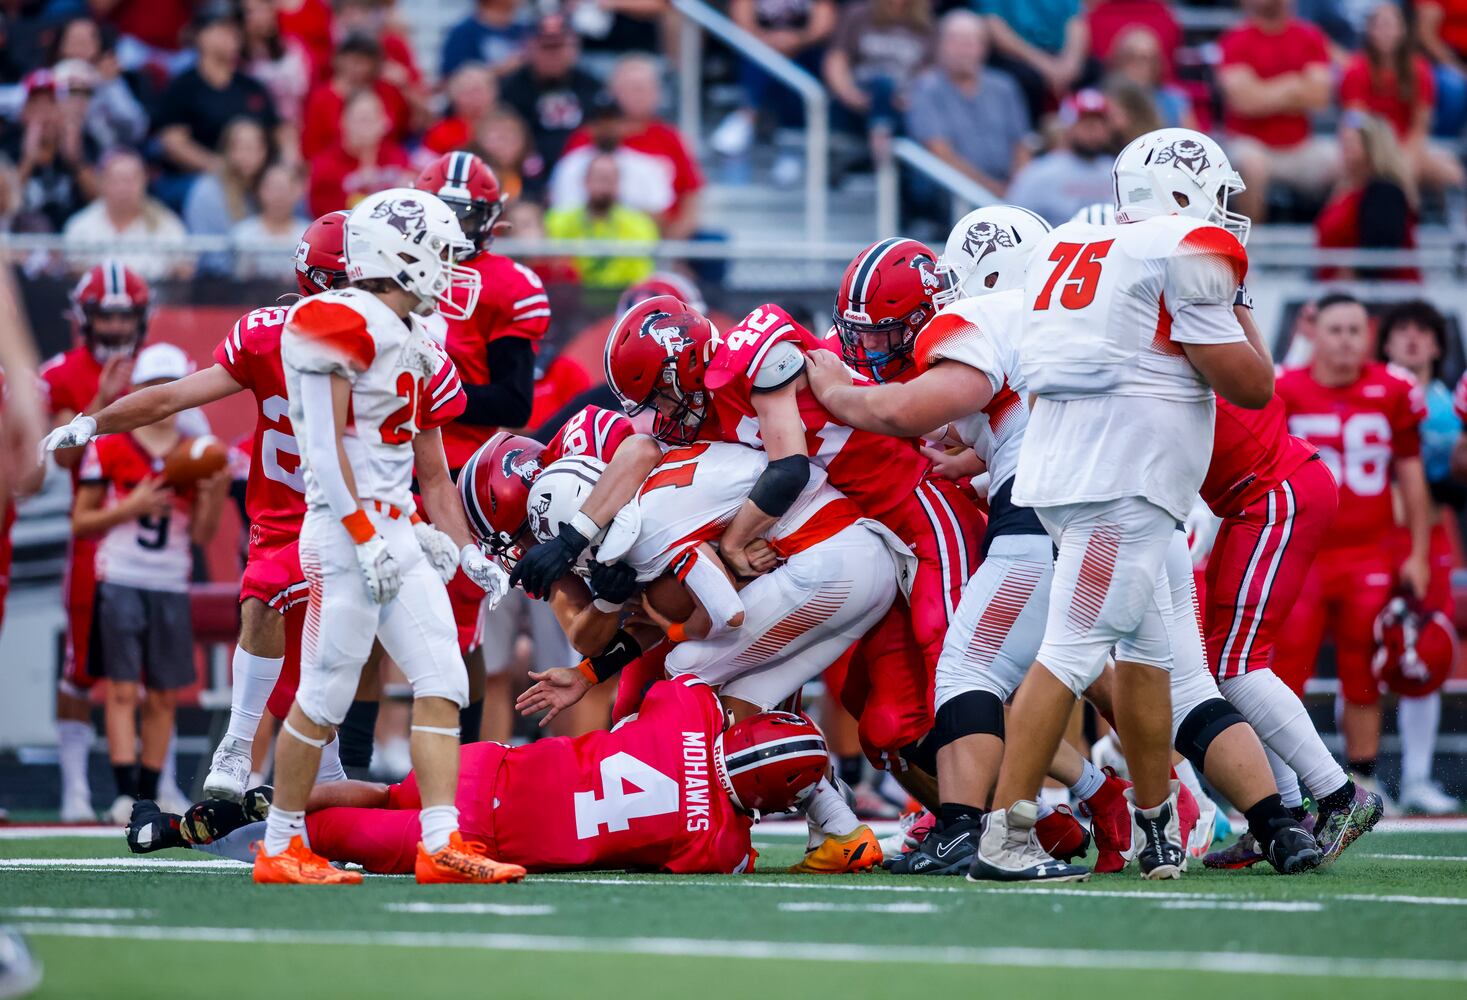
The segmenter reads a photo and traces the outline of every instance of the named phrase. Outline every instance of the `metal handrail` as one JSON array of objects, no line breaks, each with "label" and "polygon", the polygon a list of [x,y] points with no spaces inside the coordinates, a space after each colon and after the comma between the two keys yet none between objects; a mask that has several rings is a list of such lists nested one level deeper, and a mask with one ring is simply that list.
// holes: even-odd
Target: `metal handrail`
[{"label": "metal handrail", "polygon": [[829,131],[829,99],[821,82],[797,64],[740,27],[727,17],[700,0],[672,0],[672,7],[682,16],[679,50],[679,125],[684,136],[701,149],[702,35],[705,31],[715,35],[800,96],[805,110],[806,191],[805,224],[807,238],[812,244],[824,239],[828,211]]},{"label": "metal handrail", "polygon": [[899,179],[898,162],[917,171],[947,191],[951,197],[953,222],[973,209],[1001,203],[1001,199],[993,192],[944,161],[910,138],[899,137],[892,140],[890,155],[879,159],[877,165],[877,190],[876,201],[877,237],[894,234],[899,229]]}]

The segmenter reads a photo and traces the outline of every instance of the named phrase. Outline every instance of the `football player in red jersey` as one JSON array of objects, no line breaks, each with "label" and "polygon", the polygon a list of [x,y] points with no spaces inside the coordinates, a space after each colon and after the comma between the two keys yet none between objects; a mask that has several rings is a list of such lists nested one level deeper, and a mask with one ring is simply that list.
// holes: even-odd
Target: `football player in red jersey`
[{"label": "football player in red jersey", "polygon": [[[522,427],[529,421],[533,407],[535,352],[550,323],[550,304],[542,282],[532,269],[489,250],[506,200],[494,173],[477,155],[456,151],[439,157],[421,172],[413,186],[436,195],[455,211],[465,235],[473,242],[477,252],[461,262],[481,275],[481,293],[472,315],[463,320],[445,319],[444,345],[460,373],[468,403],[461,417],[444,428],[443,440],[451,473],[456,477],[470,455],[501,426]],[[460,573],[449,587],[462,652],[469,657],[478,646],[478,628],[483,594]],[[461,728],[466,740],[476,739],[482,723],[484,670],[471,668],[470,705],[465,709]]]},{"label": "football player in red jersey", "polygon": [[[287,397],[278,346],[287,308],[270,305],[245,314],[215,350],[215,364],[177,381],[139,391],[94,414],[81,416],[50,434],[45,446],[52,450],[76,447],[99,435],[122,432],[248,389],[258,407],[245,507],[250,523],[249,557],[241,583],[241,634],[233,659],[233,693],[229,728],[216,753],[204,790],[209,797],[236,800],[244,793],[250,770],[252,743],[267,702],[272,714],[282,718],[291,703],[298,673],[299,637],[307,589],[295,545],[305,508],[298,446],[287,413]],[[295,254],[298,290],[307,296],[345,285],[343,212],[332,212],[316,220],[307,229]],[[426,395],[430,423],[441,424],[461,411],[463,400],[451,365],[446,365]]]},{"label": "football player in red jersey", "polygon": [[[1347,294],[1329,294],[1319,301],[1312,334],[1313,356],[1309,366],[1286,370],[1277,379],[1277,393],[1284,402],[1290,432],[1316,446],[1339,486],[1339,508],[1277,645],[1274,670],[1298,693],[1313,672],[1320,643],[1326,628],[1333,634],[1343,707],[1341,717],[1348,766],[1358,784],[1379,793],[1374,775],[1380,735],[1379,686],[1370,666],[1375,646],[1372,624],[1398,584],[1421,600],[1430,589],[1430,499],[1421,457],[1420,424],[1426,412],[1422,392],[1408,373],[1370,360],[1373,346],[1368,314],[1362,303]],[[1391,539],[1396,529],[1392,483],[1399,491],[1411,539],[1409,555],[1398,566]]]},{"label": "football player in red jersey", "polygon": [[[78,345],[44,363],[39,371],[43,396],[54,425],[65,425],[74,419],[100,410],[129,391],[131,366],[145,336],[151,291],[141,276],[110,260],[86,271],[72,291],[70,316]],[[62,822],[89,822],[95,819],[86,772],[87,756],[94,738],[86,692],[95,681],[86,662],[95,587],[96,539],[72,537],[68,558],[65,589],[68,620],[66,656],[57,697],[58,749],[62,782]],[[57,464],[71,472],[74,496],[85,440],[76,440],[55,453]]]},{"label": "football player in red jersey", "polygon": [[[491,852],[531,871],[622,869],[679,874],[732,874],[753,872],[755,856],[749,830],[759,815],[786,811],[826,769],[827,751],[819,731],[805,717],[782,712],[762,713],[730,725],[710,687],[692,677],[653,684],[637,716],[614,731],[541,740],[521,747],[479,742],[462,747],[458,804],[464,836],[482,841]],[[394,786],[350,781],[315,788],[306,822],[312,848],[333,861],[360,863],[371,873],[411,873],[420,833],[415,775]],[[185,824],[182,817],[153,812],[132,825],[127,838],[135,853],[188,846],[246,862],[261,827],[217,809],[206,824]]]}]

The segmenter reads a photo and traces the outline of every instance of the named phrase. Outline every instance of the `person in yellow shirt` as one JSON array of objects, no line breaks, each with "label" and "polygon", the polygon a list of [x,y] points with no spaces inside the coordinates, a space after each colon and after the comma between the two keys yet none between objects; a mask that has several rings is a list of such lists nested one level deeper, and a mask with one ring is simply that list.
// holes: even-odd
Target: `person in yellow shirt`
[{"label": "person in yellow shirt", "polygon": [[[613,154],[604,152],[587,163],[585,180],[586,200],[584,205],[551,209],[544,218],[547,235],[553,239],[586,239],[625,242],[648,242],[657,240],[659,235],[656,223],[649,215],[618,203],[617,195],[620,178],[619,166]],[[654,272],[655,266],[651,256],[613,256],[609,257],[576,257],[574,262],[584,286],[602,288],[622,288],[643,280]]]}]

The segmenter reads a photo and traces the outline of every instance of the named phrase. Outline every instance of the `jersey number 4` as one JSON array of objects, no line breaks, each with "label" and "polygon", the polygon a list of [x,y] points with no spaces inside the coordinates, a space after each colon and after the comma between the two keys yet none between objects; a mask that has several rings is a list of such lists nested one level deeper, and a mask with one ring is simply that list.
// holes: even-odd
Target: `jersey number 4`
[{"label": "jersey number 4", "polygon": [[626,832],[632,819],[658,816],[674,812],[679,808],[679,787],[676,781],[626,752],[617,752],[600,761],[600,775],[603,792],[599,799],[594,790],[574,792],[573,799],[577,838],[583,840],[597,836],[604,825],[607,833]]},{"label": "jersey number 4", "polygon": [[1059,302],[1062,307],[1071,310],[1083,309],[1093,302],[1102,273],[1101,260],[1106,257],[1114,241],[1108,240],[1089,244],[1060,243],[1055,246],[1048,259],[1056,265],[1032,307],[1038,312],[1049,309],[1056,284],[1068,274],[1060,291]]}]

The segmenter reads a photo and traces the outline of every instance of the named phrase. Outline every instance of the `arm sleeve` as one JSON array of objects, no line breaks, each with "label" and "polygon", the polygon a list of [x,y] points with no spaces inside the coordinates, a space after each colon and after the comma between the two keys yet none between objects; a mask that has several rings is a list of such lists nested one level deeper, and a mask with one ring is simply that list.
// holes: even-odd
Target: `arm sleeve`
[{"label": "arm sleeve", "polygon": [[247,387],[251,384],[245,373],[245,365],[246,353],[243,346],[242,325],[245,319],[241,318],[234,326],[231,331],[214,350],[213,358],[239,385]]},{"label": "arm sleeve", "polygon": [[323,491],[329,508],[337,518],[344,518],[358,510],[358,502],[349,489],[342,474],[338,453],[330,376],[325,373],[306,373],[300,379],[302,424],[297,430],[305,464]]},{"label": "arm sleeve", "polygon": [[693,549],[673,564],[674,571],[710,616],[709,639],[733,630],[728,621],[745,610],[737,591],[721,569],[715,566]]},{"label": "arm sleeve", "polygon": [[489,426],[521,427],[529,420],[533,402],[534,366],[534,352],[532,342],[522,337],[501,337],[486,346],[486,355],[492,381],[486,385],[464,385],[467,402],[461,419],[467,423]]}]

